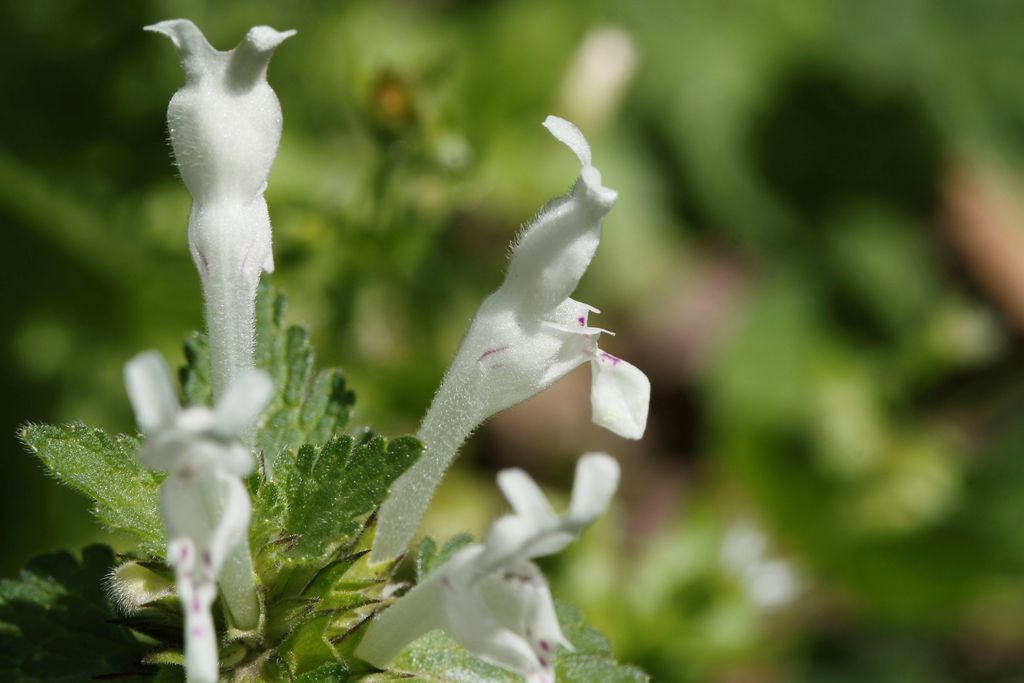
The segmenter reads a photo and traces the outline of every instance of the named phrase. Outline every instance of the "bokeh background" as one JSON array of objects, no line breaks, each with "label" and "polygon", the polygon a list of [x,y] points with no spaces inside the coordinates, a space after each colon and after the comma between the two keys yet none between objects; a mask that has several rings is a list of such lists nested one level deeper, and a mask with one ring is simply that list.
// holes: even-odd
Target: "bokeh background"
[{"label": "bokeh background", "polygon": [[271,280],[290,294],[290,319],[310,324],[321,363],[342,365],[359,397],[357,421],[388,433],[413,432],[477,304],[500,281],[508,242],[519,224],[574,180],[578,164],[538,125],[549,112],[575,120],[588,135],[607,184],[621,192],[599,251],[576,296],[605,311],[595,322],[619,332],[601,345],[643,368],[652,380],[651,421],[644,441],[627,443],[590,425],[587,368],[493,420],[472,439],[433,507],[428,527],[438,536],[480,530],[503,509],[492,479],[497,468],[520,464],[563,498],[580,452],[606,449],[624,464],[624,485],[616,509],[567,554],[547,564],[557,595],[576,604],[611,637],[618,657],[645,667],[657,681],[741,683],[992,683],[1024,680],[1024,90],[1024,5],[1017,0],[687,0],[331,2],[36,0],[0,3],[0,141],[0,306],[0,574],[10,575],[35,552],[110,538],[88,517],[86,501],[50,482],[13,437],[23,421],[85,421],[114,431],[134,429],[119,377],[126,358],[151,346],[178,360],[183,334],[202,325],[199,287],[184,242],[188,199],[171,166],[163,119],[166,103],[183,78],[171,45],[140,26],[177,15],[195,19],[216,47],[228,49],[255,23],[299,29],[273,59],[269,74],[285,112],[284,137],[269,189],[278,271]]}]

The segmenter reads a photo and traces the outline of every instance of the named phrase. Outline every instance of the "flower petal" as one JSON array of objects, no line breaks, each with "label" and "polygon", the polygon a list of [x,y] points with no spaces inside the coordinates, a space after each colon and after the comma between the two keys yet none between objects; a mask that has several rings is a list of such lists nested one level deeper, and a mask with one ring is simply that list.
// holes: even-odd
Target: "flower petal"
[{"label": "flower petal", "polygon": [[356,656],[380,668],[386,667],[407,645],[428,632],[443,627],[446,622],[442,601],[442,571],[438,571],[410,590],[375,618],[369,625],[355,652]]},{"label": "flower petal", "polygon": [[227,83],[229,88],[235,91],[244,91],[250,89],[259,83],[264,82],[268,63],[275,49],[286,39],[296,34],[296,30],[291,30],[280,32],[268,26],[257,26],[250,29],[241,43],[232,51],[227,71]]},{"label": "flower petal", "polygon": [[577,532],[564,530],[559,519],[555,518],[540,528],[528,520],[516,515],[509,515],[498,520],[492,524],[486,539],[484,556],[481,561],[481,571],[490,572],[522,559],[546,556],[559,552],[577,538]]},{"label": "flower petal", "polygon": [[566,516],[573,526],[580,529],[591,524],[605,512],[618,485],[621,470],[615,459],[605,453],[587,453],[582,456],[577,464],[569,512]]},{"label": "flower petal", "polygon": [[170,38],[174,46],[178,50],[184,69],[187,83],[201,78],[215,71],[220,65],[224,56],[212,47],[198,27],[192,22],[186,19],[176,19],[164,21],[144,27],[144,30],[163,34]]},{"label": "flower petal", "polygon": [[190,683],[216,683],[219,679],[219,666],[217,650],[217,636],[210,608],[216,596],[216,584],[196,579],[192,574],[179,569],[177,576],[179,596],[184,613],[185,669],[187,678]]},{"label": "flower petal", "polygon": [[650,384],[646,375],[636,367],[613,355],[597,349],[592,359],[592,378],[591,397],[593,422],[625,438],[638,439],[642,437],[646,427],[650,395]]},{"label": "flower petal", "polygon": [[214,430],[217,435],[226,439],[237,437],[251,427],[267,404],[273,393],[273,384],[268,374],[264,370],[250,369],[239,375],[231,384],[217,402],[214,411]]},{"label": "flower petal", "polygon": [[546,579],[538,567],[533,562],[522,562],[505,572],[491,574],[480,581],[481,591],[494,616],[499,622],[523,636],[527,640],[542,663],[552,661],[558,646],[573,649],[571,643],[565,638],[558,621],[554,604]]},{"label": "flower petal", "polygon": [[557,518],[546,497],[534,480],[523,470],[519,468],[511,468],[500,471],[497,476],[497,484],[517,516],[524,519],[529,523],[539,528],[554,523]]},{"label": "flower petal", "polygon": [[228,554],[240,544],[246,541],[251,515],[251,503],[248,492],[239,478],[217,470],[215,476],[220,486],[222,507],[220,517],[208,541],[207,551],[203,556],[203,561],[207,563],[208,569],[213,576],[218,576]]},{"label": "flower petal", "polygon": [[144,434],[149,434],[171,424],[180,411],[180,406],[170,370],[161,355],[154,351],[147,351],[136,356],[126,364],[124,371],[127,392],[135,413],[139,427]]},{"label": "flower petal", "polygon": [[534,676],[545,668],[525,639],[512,630],[502,625],[492,614],[478,587],[454,576],[448,576],[442,582],[444,598],[443,603],[447,630],[458,643],[478,657],[498,666],[516,671],[527,677]]},{"label": "flower petal", "polygon": [[498,291],[503,299],[511,299],[517,308],[532,315],[540,316],[552,310],[572,294],[593,257],[599,242],[603,217],[611,208],[617,196],[615,192],[601,185],[599,172],[590,163],[590,150],[582,134],[572,123],[550,116],[544,124],[579,157],[583,167],[580,180],[570,193],[546,204],[534,219],[524,227],[515,241],[505,280]]}]

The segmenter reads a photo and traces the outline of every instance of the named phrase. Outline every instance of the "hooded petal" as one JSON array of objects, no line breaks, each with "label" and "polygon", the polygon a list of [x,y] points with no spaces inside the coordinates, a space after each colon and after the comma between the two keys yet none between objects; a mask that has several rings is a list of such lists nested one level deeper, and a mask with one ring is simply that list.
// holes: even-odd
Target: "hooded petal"
[{"label": "hooded petal", "polygon": [[596,353],[596,339],[601,330],[587,326],[587,317],[593,308],[569,298],[591,260],[599,242],[602,218],[615,201],[615,193],[601,185],[599,172],[592,166],[589,145],[575,125],[552,116],[544,124],[577,155],[584,169],[572,192],[547,204],[516,239],[504,283],[482,303],[417,433],[424,446],[424,456],[396,481],[382,507],[372,553],[372,562],[389,561],[403,552],[414,534],[433,494],[460,446],[478,425],[491,416],[542,391]]},{"label": "hooded petal", "polygon": [[617,357],[599,350],[592,357],[592,385],[591,390],[592,418],[595,423],[625,438],[638,439],[642,437],[646,427],[650,395],[650,383],[646,375],[636,367]]},{"label": "hooded petal", "polygon": [[572,294],[593,257],[599,242],[603,217],[613,205],[617,196],[615,192],[602,186],[600,174],[591,164],[590,148],[581,132],[572,123],[550,115],[544,124],[556,138],[570,147],[580,160],[582,167],[580,180],[569,194],[548,203],[520,233],[513,247],[506,278],[499,292],[525,314],[539,316],[553,309]]},{"label": "hooded petal", "polygon": [[124,372],[127,392],[134,411],[138,425],[144,434],[150,434],[172,424],[180,411],[180,406],[169,368],[161,355],[154,351],[147,351],[136,356],[125,365]]}]

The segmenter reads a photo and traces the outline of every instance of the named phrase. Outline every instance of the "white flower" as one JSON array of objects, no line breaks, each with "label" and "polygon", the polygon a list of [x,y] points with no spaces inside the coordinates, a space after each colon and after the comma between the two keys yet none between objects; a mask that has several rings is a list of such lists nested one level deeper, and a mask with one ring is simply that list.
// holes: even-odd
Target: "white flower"
[{"label": "white flower", "polygon": [[740,582],[752,602],[763,610],[771,610],[779,608],[791,602],[801,590],[799,578],[788,562],[773,558],[768,553],[768,540],[764,532],[752,524],[744,521],[735,523],[727,530],[720,552],[720,560],[723,568]]},{"label": "white flower", "polygon": [[649,380],[638,368],[598,348],[597,339],[604,330],[588,325],[589,314],[598,310],[570,298],[598,247],[602,220],[617,198],[616,192],[602,185],[600,172],[592,164],[590,148],[582,133],[568,121],[550,115],[543,124],[556,138],[571,148],[583,165],[580,178],[568,194],[548,203],[534,220],[526,226],[514,244],[505,280],[481,305],[417,433],[424,446],[424,456],[396,481],[382,509],[373,551],[373,560],[384,561],[400,555],[412,538],[435,489],[460,445],[478,425],[497,412],[535,395],[578,366],[589,361],[592,373],[591,402],[594,422],[626,438],[639,439],[645,430],[650,392]]},{"label": "white flower", "polygon": [[281,137],[282,117],[279,101],[266,80],[266,68],[275,48],[295,31],[279,32],[265,25],[251,28],[239,46],[228,52],[214,50],[194,23],[179,18],[145,27],[168,36],[179,52],[186,76],[185,85],[174,94],[167,109],[167,122],[175,158],[184,182],[193,199],[188,231],[191,254],[202,279],[211,354],[211,374],[214,397],[220,396],[236,375],[253,366],[254,302],[261,271],[274,271],[269,213],[263,195]]},{"label": "white flower", "polygon": [[578,463],[569,511],[558,517],[535,482],[522,470],[512,469],[499,472],[498,483],[514,512],[494,522],[484,543],[471,545],[457,552],[450,561],[434,571],[371,623],[355,654],[382,669],[416,638],[441,627],[465,648],[490,663],[519,673],[535,683],[554,682],[554,657],[558,647],[573,648],[561,631],[547,582],[531,559],[560,552],[605,511],[618,485],[619,464],[607,454],[593,453],[584,455]]},{"label": "white flower", "polygon": [[202,407],[180,408],[170,370],[158,352],[145,352],[132,359],[125,367],[126,387],[140,428],[145,438],[137,454],[148,467],[169,473],[161,492],[161,510],[168,537],[167,562],[175,568],[178,592],[185,615],[186,672],[193,683],[218,680],[217,640],[210,608],[217,594],[218,576],[225,603],[236,627],[253,628],[258,615],[246,538],[252,506],[241,478],[253,470],[251,454],[236,439],[253,424],[272,393],[271,381],[264,371],[251,370],[238,377],[212,409]]}]

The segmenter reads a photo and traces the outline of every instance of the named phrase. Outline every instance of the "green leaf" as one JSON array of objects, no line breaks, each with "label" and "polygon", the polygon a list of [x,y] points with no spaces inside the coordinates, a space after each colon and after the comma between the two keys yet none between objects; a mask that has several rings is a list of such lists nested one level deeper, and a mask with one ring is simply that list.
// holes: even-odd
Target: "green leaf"
[{"label": "green leaf", "polygon": [[186,365],[179,369],[179,377],[187,406],[208,405],[212,403],[212,397],[208,343],[205,335],[198,332],[192,332],[186,339],[183,345],[183,349]]},{"label": "green leaf", "polygon": [[20,436],[31,452],[39,458],[51,474],[62,482],[94,500],[93,512],[107,528],[129,534],[141,540],[145,551],[157,555],[163,553],[164,537],[159,508],[159,489],[163,476],[142,466],[136,458],[137,439],[123,435],[111,436],[100,430],[78,423],[64,426],[29,425],[21,429]]},{"label": "green leaf", "polygon": [[135,638],[129,629],[112,622],[117,616],[102,589],[105,578],[115,562],[113,550],[97,545],[85,548],[80,562],[65,551],[34,558],[15,580],[0,580],[0,679],[6,682],[53,681],[68,683],[93,680],[102,676],[121,681],[151,680],[155,670],[140,664],[150,647]]},{"label": "green leaf", "polygon": [[[274,383],[275,393],[258,426],[258,446],[262,450],[268,469],[273,470],[278,459],[286,451],[296,449],[306,443],[323,444],[347,425],[355,399],[354,393],[348,389],[343,373],[338,369],[314,370],[314,356],[307,329],[300,325],[285,325],[286,297],[264,281],[260,285],[256,305],[256,337],[255,364],[269,373]],[[184,347],[186,365],[180,372],[184,394],[189,405],[208,405],[211,401],[207,342],[204,335],[196,332],[187,337]]]},{"label": "green leaf", "polygon": [[[360,679],[365,683],[381,683],[400,680],[410,682],[439,683],[457,680],[461,683],[521,683],[522,677],[487,663],[465,650],[443,631],[434,631],[416,641],[399,656],[386,672],[370,675]],[[606,638],[595,629],[586,625],[579,611],[559,602],[556,609],[565,635],[574,646],[574,651],[560,650],[556,660],[556,680],[560,683],[646,683],[650,678],[638,668],[620,664],[615,661]]]},{"label": "green leaf", "polygon": [[580,611],[564,603],[557,602],[557,613],[565,635],[574,647],[574,651],[561,651],[556,661],[557,680],[566,683],[586,683],[592,681],[601,681],[607,683],[644,683],[650,679],[643,671],[634,666],[619,664],[615,660],[607,638],[596,629],[587,625]]},{"label": "green leaf", "polygon": [[325,665],[314,670],[301,675],[295,678],[295,683],[343,683],[349,680],[348,670],[341,664],[334,663]]},{"label": "green leaf", "polygon": [[421,445],[413,437],[399,437],[389,442],[377,435],[364,443],[357,443],[353,437],[346,435],[332,439],[322,447],[302,446],[294,458],[282,463],[278,479],[283,482],[284,510],[281,536],[298,536],[287,555],[288,561],[302,563],[322,563],[340,547],[353,543],[369,517],[382,503],[393,481],[417,460],[421,452]]},{"label": "green leaf", "polygon": [[282,452],[308,443],[322,444],[346,426],[355,400],[354,394],[348,389],[342,372],[336,368],[314,372],[314,355],[306,328],[298,325],[286,326],[284,320],[286,301],[283,294],[274,290],[265,282],[260,285],[256,309],[256,366],[267,370],[273,379],[276,391],[259,427],[259,444],[270,469]]}]

